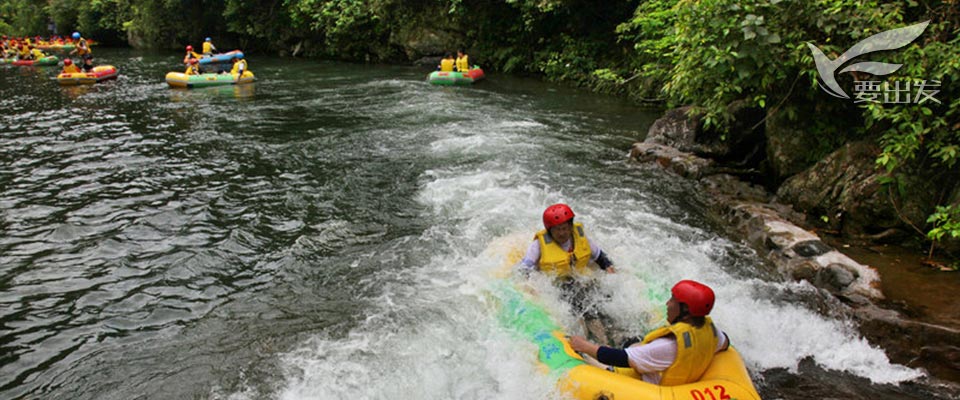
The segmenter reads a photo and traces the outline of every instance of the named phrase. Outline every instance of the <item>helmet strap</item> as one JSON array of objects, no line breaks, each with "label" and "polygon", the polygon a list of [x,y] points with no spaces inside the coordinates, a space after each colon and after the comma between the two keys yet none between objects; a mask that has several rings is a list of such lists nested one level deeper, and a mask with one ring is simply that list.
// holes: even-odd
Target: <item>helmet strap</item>
[{"label": "helmet strap", "polygon": [[681,321],[682,320],[688,315],[688,312],[684,311],[681,311],[674,320],[670,321],[669,321],[671,325]]}]

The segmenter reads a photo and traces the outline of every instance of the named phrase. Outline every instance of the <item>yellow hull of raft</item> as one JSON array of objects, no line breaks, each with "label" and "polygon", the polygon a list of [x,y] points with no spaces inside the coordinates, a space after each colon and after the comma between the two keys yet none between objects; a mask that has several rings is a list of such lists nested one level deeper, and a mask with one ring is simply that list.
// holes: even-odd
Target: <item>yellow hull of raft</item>
[{"label": "yellow hull of raft", "polygon": [[219,74],[209,73],[194,75],[189,75],[179,72],[169,72],[165,79],[169,86],[179,88],[196,88],[231,85],[251,83],[255,80],[254,74],[249,71],[245,71],[238,79],[232,74]]},{"label": "yellow hull of raft", "polygon": [[[634,399],[639,400],[760,400],[760,397],[754,386],[738,352],[732,347],[725,351],[716,354],[712,363],[701,379],[694,383],[675,386],[661,386],[644,382],[632,369],[626,368],[613,372],[588,365],[580,365],[572,368],[558,381],[562,391],[569,393],[576,399],[585,400],[605,399],[614,400]],[[564,342],[569,352],[575,355],[569,345]]]},{"label": "yellow hull of raft", "polygon": [[617,368],[615,372],[586,364],[581,356],[572,349],[563,332],[551,321],[551,317],[522,295],[509,283],[510,268],[520,260],[524,251],[518,247],[512,247],[506,255],[507,263],[495,273],[507,289],[502,292],[503,308],[501,318],[504,322],[532,340],[538,347],[539,366],[546,374],[558,374],[557,386],[560,390],[579,400],[761,400],[755,388],[741,356],[732,345],[728,350],[716,353],[709,367],[698,382],[675,386],[661,386],[645,382],[632,368]]},{"label": "yellow hull of raft", "polygon": [[96,66],[89,72],[62,73],[57,76],[57,80],[58,84],[65,86],[92,84],[111,79],[116,79],[118,75],[118,71],[114,66],[108,65]]}]

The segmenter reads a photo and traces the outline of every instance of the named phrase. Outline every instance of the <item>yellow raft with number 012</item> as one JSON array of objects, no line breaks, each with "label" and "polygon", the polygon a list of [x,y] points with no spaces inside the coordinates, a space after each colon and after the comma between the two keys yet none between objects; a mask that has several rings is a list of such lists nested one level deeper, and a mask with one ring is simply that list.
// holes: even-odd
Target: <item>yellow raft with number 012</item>
[{"label": "yellow raft with number 012", "polygon": [[[534,297],[518,289],[515,283],[501,270],[491,290],[499,305],[498,318],[502,325],[538,346],[538,361],[542,370],[557,378],[559,388],[579,400],[735,400],[761,400],[740,355],[732,345],[725,351],[716,353],[709,367],[697,382],[675,386],[663,386],[647,383],[631,368],[617,368],[615,372],[589,365],[570,346],[561,328]],[[512,254],[507,258],[519,260],[519,256]]]}]

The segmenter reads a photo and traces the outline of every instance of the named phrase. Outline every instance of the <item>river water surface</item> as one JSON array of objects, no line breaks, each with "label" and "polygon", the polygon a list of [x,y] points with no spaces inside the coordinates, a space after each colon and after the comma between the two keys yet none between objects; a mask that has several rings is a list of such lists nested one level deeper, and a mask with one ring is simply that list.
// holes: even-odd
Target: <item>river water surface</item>
[{"label": "river water surface", "polygon": [[[732,338],[765,398],[913,399],[946,397],[921,371],[890,363],[883,351],[863,340],[832,299],[804,283],[783,281],[752,252],[726,238],[708,219],[696,187],[656,168],[628,163],[626,152],[659,114],[612,99],[531,80],[497,75],[468,89],[426,85],[424,69],[250,57],[250,68],[260,79],[253,85],[185,91],[168,89],[163,74],[178,67],[179,54],[99,49],[98,62],[119,66],[120,80],[83,88],[60,88],[53,80],[57,69],[4,67],[0,78],[0,399],[549,399],[562,397],[535,365],[535,348],[499,324],[489,290],[511,249],[524,248],[540,225],[540,213],[549,204],[566,201],[617,265],[619,273],[601,277],[600,285],[611,297],[602,306],[619,329],[638,334],[662,321],[664,294],[679,279],[692,278],[711,285],[719,295],[713,317]],[[543,284],[544,302],[572,333],[576,322]]]}]

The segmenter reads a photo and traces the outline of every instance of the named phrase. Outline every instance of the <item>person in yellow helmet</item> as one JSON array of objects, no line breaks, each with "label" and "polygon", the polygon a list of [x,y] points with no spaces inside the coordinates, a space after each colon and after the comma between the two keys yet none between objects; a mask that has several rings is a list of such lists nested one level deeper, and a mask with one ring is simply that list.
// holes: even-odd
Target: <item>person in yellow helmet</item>
[{"label": "person in yellow helmet", "polygon": [[448,51],[441,60],[440,64],[438,66],[438,71],[445,72],[450,72],[454,71],[455,64],[455,60],[451,54]]},{"label": "person in yellow helmet", "polygon": [[600,294],[591,275],[592,264],[608,273],[614,273],[615,269],[612,262],[598,245],[587,238],[583,225],[574,221],[574,213],[567,204],[558,203],[547,207],[542,216],[544,229],[536,233],[523,258],[518,265],[520,272],[527,275],[537,271],[553,278],[555,285],[559,287],[561,299],[569,303],[584,329],[601,342],[607,343],[607,336],[600,321],[601,315],[597,305],[600,299]]},{"label": "person in yellow helmet", "polygon": [[715,300],[714,292],[707,285],[691,280],[681,280],[671,288],[671,297],[667,302],[667,325],[650,332],[639,343],[629,344],[625,349],[616,349],[592,343],[582,336],[570,336],[570,344],[573,350],[590,356],[594,360],[588,360],[592,365],[614,371],[614,367],[633,368],[645,382],[666,386],[676,386],[698,381],[709,366],[717,352],[724,351],[729,347],[729,337],[716,327],[708,314],[712,310]]},{"label": "person in yellow helmet", "polygon": [[63,62],[63,69],[61,73],[77,73],[81,72],[80,68],[75,65],[70,58],[66,58]]},{"label": "person in yellow helmet", "polygon": [[470,68],[467,54],[466,54],[462,48],[457,50],[457,57],[455,61],[456,70],[462,73],[469,71]]}]

